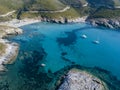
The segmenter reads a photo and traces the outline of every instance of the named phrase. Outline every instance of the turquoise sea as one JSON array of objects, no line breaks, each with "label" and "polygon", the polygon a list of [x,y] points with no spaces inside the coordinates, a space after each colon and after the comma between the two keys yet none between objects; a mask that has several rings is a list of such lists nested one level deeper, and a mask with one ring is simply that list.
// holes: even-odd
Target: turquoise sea
[{"label": "turquoise sea", "polygon": [[[6,66],[8,69],[8,71],[2,74],[1,74],[0,78],[2,79],[0,83],[2,84],[0,85],[7,85],[2,87],[9,87],[9,89],[0,89],[1,90],[24,90],[23,87],[27,87],[26,88],[25,90],[42,90],[44,89],[39,89],[43,86],[36,84],[31,84],[31,82],[37,83],[34,81],[43,82],[37,80],[43,80],[44,83],[49,83],[49,80],[53,80],[50,78],[46,80],[48,81],[44,82],[44,80],[47,72],[48,73],[54,73],[62,69],[67,66],[69,66],[75,64],[87,67],[97,67],[108,71],[119,80],[120,80],[120,32],[115,30],[111,30],[106,28],[100,27],[94,27],[90,25],[85,23],[67,24],[58,24],[43,22],[39,22],[41,23],[37,23],[21,27],[19,27],[25,31],[22,35],[15,36],[8,39],[10,40],[19,43],[20,47],[19,54],[15,62],[11,65]],[[99,40],[100,44],[94,44],[93,41],[95,40]],[[85,39],[80,36],[84,34],[88,37]],[[45,64],[45,67],[42,67],[41,64]],[[28,88],[30,84],[32,88]],[[49,84],[50,85],[49,87],[53,86]],[[116,89],[116,90],[120,90],[120,89]],[[43,72],[45,73],[40,73]]]}]

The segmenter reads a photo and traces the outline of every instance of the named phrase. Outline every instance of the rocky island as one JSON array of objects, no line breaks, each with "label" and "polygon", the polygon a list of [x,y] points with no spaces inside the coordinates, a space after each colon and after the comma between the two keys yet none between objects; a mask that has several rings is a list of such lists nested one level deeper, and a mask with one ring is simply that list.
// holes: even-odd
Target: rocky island
[{"label": "rocky island", "polygon": [[71,70],[70,70],[64,78],[63,82],[59,88],[58,90],[108,90],[108,89],[105,83],[96,77],[89,73],[88,72],[77,69],[73,69]]}]

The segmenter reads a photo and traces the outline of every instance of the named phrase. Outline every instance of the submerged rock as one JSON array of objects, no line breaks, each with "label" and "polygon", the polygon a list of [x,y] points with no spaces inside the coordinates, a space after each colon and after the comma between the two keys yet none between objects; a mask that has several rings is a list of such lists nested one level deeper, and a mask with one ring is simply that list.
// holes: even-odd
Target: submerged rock
[{"label": "submerged rock", "polygon": [[73,69],[69,71],[65,77],[63,82],[59,88],[58,90],[108,90],[107,87],[107,85],[102,81],[96,77],[89,73],[88,72],[77,69]]}]

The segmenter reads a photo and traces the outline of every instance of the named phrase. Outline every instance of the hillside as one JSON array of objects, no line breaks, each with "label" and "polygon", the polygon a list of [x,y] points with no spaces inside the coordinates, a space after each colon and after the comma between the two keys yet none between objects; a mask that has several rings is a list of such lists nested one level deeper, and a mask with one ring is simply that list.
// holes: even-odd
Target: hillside
[{"label": "hillside", "polygon": [[0,15],[3,14],[4,14],[10,11],[15,10],[16,10],[23,7],[24,3],[24,0],[0,0]]},{"label": "hillside", "polygon": [[69,5],[76,8],[82,7],[83,5],[87,3],[87,1],[85,0],[59,0],[66,5]]},{"label": "hillside", "polygon": [[116,7],[120,6],[120,0],[88,0],[88,3],[93,7],[97,7],[104,6],[109,8]]},{"label": "hillside", "polygon": [[59,1],[57,0],[34,0],[34,1],[31,6],[30,9],[31,10],[46,10],[44,11],[48,10],[46,11],[51,10],[55,11],[53,10],[59,10],[64,8],[66,6]]},{"label": "hillside", "polygon": [[[118,17],[120,16],[119,12],[120,4],[120,0],[18,0],[0,0],[0,21],[5,21],[10,20],[14,18],[22,19],[25,18],[32,18],[40,16],[48,18],[54,19],[62,17],[71,19],[73,18],[77,18],[88,14],[89,18],[111,18]],[[11,15],[7,15],[7,13],[14,11],[13,10],[17,11],[15,12]],[[1,17],[1,16],[5,16],[6,17]],[[66,9],[67,8],[69,9]]]},{"label": "hillside", "polygon": [[[16,10],[16,13],[12,14],[14,15],[9,16],[0,18],[0,21],[4,21],[9,20],[13,18],[19,18],[17,19],[26,18],[31,18],[39,16],[43,16],[47,17],[54,18],[55,15],[55,18],[64,17],[64,16],[67,17],[67,16],[70,17],[78,17],[81,15],[77,12],[76,11],[76,10],[71,7],[70,6],[70,10],[64,9],[68,7],[69,6],[65,4],[58,0],[20,0],[18,3],[17,0],[10,0],[12,1],[6,0],[7,1],[1,0],[0,3],[1,5],[2,3],[1,8],[0,15],[7,14],[5,13],[9,12],[13,10]],[[55,14],[53,13],[43,13],[46,11],[53,11],[57,12]],[[31,13],[29,12],[34,12],[35,10],[35,13]],[[9,7],[8,5],[9,3]]]}]

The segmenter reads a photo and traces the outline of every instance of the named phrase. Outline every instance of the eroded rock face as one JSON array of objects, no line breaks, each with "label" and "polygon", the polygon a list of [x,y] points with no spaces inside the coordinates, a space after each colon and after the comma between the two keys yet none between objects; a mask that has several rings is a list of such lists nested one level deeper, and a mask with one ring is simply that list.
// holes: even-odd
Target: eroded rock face
[{"label": "eroded rock face", "polygon": [[4,71],[5,70],[4,65],[5,64],[9,64],[13,63],[16,58],[18,54],[19,46],[17,43],[9,42],[9,41],[4,39],[0,39],[0,43],[2,43],[6,46],[5,49],[4,53],[1,55],[0,56],[0,71]]},{"label": "eroded rock face", "polygon": [[14,27],[7,26],[3,25],[0,25],[0,30],[1,34],[0,32],[0,38],[8,37],[10,35],[15,35],[22,34],[23,33],[22,29]]},{"label": "eroded rock face", "polygon": [[65,78],[62,85],[60,86],[58,90],[108,90],[106,84],[96,77],[90,74],[85,71],[81,71],[76,69],[72,69],[72,71],[71,69]]},{"label": "eroded rock face", "polygon": [[109,19],[101,18],[97,18],[99,19],[94,19],[86,20],[89,22],[93,25],[98,26],[96,25],[101,26],[107,27],[113,29],[120,29],[120,18],[116,19]]},{"label": "eroded rock face", "polygon": [[79,17],[71,19],[66,18],[62,17],[60,17],[57,19],[46,18],[42,18],[42,21],[56,23],[63,24],[68,23],[72,23],[85,22],[85,20],[86,20],[88,16],[82,16],[84,17]]},{"label": "eroded rock face", "polygon": [[4,47],[1,48],[4,50],[1,51],[0,56],[0,71],[4,71],[5,69],[4,65],[7,64],[11,64],[13,61],[14,63],[14,61],[16,58],[18,54],[19,46],[18,44],[13,42],[9,42],[8,40],[2,38],[5,38],[9,36],[10,35],[15,35],[22,34],[23,31],[21,29],[13,27],[8,26],[0,25],[0,42]]}]

